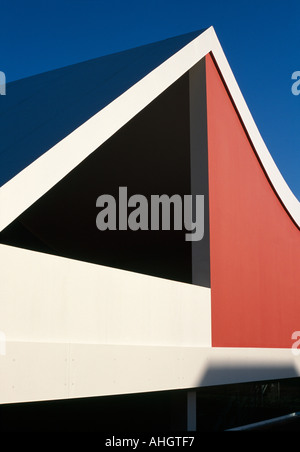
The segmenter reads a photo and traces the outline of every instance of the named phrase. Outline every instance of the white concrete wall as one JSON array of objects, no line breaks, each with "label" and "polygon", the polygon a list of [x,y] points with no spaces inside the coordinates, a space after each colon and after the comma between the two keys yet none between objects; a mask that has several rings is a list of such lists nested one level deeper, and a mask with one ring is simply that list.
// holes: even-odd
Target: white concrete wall
[{"label": "white concrete wall", "polygon": [[[148,351],[152,347],[207,347],[211,345],[210,289],[149,276],[54,256],[13,247],[0,245],[0,330],[5,338],[5,354],[0,355],[1,381],[6,381],[6,385],[0,385],[0,401],[31,399],[53,397],[60,397],[65,389],[65,380],[68,367],[70,348],[76,353],[83,349],[86,359],[98,367],[93,358],[108,349],[103,346],[112,346],[114,350],[120,350],[129,345],[139,358],[144,354],[144,346]],[[100,367],[93,376],[99,383],[104,372],[112,381],[120,378],[109,373],[110,359],[107,355],[107,363],[100,362]],[[47,390],[43,396],[39,393],[37,381],[33,386],[32,382],[38,378],[43,387],[42,379],[46,383]],[[10,387],[19,388],[21,383],[22,390],[16,398],[12,394],[8,397]],[[82,388],[91,386],[87,378],[78,383]],[[109,389],[118,392],[123,385]],[[139,388],[136,375],[133,386]],[[79,365],[78,372],[85,373]],[[168,380],[168,373],[161,378]],[[17,361],[22,364],[12,365]],[[121,377],[123,372],[119,369]],[[98,390],[102,392],[101,385]]]},{"label": "white concrete wall", "polygon": [[300,358],[289,349],[232,349],[211,347],[211,310],[210,289],[109,268],[2,245],[0,249],[0,352],[0,403],[7,403],[107,395],[190,388],[201,386],[278,378],[288,378],[300,375]]},{"label": "white concrete wall", "polygon": [[211,346],[210,323],[210,289],[183,283],[54,256],[13,247],[1,245],[0,250],[1,269],[0,274],[0,330],[5,333],[7,341],[28,341],[45,342],[169,346]]}]

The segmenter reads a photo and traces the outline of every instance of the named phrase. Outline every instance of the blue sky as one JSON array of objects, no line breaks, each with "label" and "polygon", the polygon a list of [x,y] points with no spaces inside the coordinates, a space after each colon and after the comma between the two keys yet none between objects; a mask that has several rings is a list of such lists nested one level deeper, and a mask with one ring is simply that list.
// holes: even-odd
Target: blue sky
[{"label": "blue sky", "polygon": [[231,0],[147,0],[112,0],[108,1],[96,0],[1,0],[0,23],[0,70],[5,72],[8,82],[38,73],[167,38],[213,25],[242,92],[264,140],[280,171],[296,197],[300,200],[300,96],[293,95],[291,89],[293,82],[291,78],[293,72],[300,71],[300,2],[293,0],[245,0],[241,1]]}]

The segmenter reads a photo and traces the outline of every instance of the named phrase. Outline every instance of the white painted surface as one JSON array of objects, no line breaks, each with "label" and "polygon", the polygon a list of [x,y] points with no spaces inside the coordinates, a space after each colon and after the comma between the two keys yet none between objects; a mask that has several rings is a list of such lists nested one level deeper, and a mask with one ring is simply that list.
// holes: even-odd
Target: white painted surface
[{"label": "white painted surface", "polygon": [[5,333],[7,341],[35,341],[40,342],[148,345],[167,346],[211,346],[211,314],[210,289],[135,273],[8,246],[0,245],[0,330]]},{"label": "white painted surface", "polygon": [[[177,347],[207,347],[211,345],[211,314],[210,289],[154,277],[73,260],[8,246],[0,245],[0,329],[5,335],[5,354],[0,355],[0,403],[18,400],[34,400],[63,397],[70,393],[73,397],[79,394],[116,393],[155,387],[161,384],[168,386],[169,374],[157,366],[155,350],[170,347],[173,351]],[[76,383],[76,391],[71,382],[65,383],[69,371],[73,372]],[[129,352],[128,361],[131,367],[127,369],[126,357]],[[144,381],[144,372],[150,372]],[[154,360],[150,371],[152,356]]]},{"label": "white painted surface", "polygon": [[211,27],[171,57],[98,113],[5,184],[0,188],[0,231],[2,230],[74,168],[160,94],[208,53],[212,52],[251,140],[275,190],[297,225],[300,226],[300,204],[287,185],[272,158],[259,132],[238,86],[213,28]]},{"label": "white painted surface", "polygon": [[21,401],[58,399],[190,388],[202,386],[266,379],[295,377],[300,375],[300,360],[293,354],[291,349],[231,349],[211,347],[210,289],[142,275],[2,245],[0,249],[0,330],[5,333],[5,353],[0,356],[0,403],[11,403]]},{"label": "white painted surface", "polygon": [[43,343],[17,341],[19,342],[8,342],[6,356],[0,356],[0,373],[1,377],[0,394],[0,403],[7,403],[100,396],[180,389],[187,389],[196,387],[292,377],[300,377],[300,363],[289,349],[238,349],[195,347],[128,346],[115,345]]}]

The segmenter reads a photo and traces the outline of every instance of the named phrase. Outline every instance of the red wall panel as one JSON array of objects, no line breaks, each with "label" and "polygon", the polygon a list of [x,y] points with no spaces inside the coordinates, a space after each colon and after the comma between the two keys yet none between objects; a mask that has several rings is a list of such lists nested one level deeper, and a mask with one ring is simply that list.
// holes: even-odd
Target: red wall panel
[{"label": "red wall panel", "polygon": [[291,334],[296,330],[300,330],[300,232],[283,207],[268,180],[255,153],[216,68],[212,58],[209,54],[206,58],[209,183],[210,221],[212,321],[212,345],[231,347],[270,347],[289,348],[292,344]]}]

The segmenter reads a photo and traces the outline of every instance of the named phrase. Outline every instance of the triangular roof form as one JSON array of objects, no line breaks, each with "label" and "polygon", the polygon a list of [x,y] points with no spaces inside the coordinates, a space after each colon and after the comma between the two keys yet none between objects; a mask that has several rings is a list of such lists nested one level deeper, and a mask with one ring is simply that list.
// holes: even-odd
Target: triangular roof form
[{"label": "triangular roof form", "polygon": [[11,179],[22,170],[111,103],[201,33],[199,31],[159,42],[104,56],[43,73],[9,83],[7,95],[1,98],[0,108],[1,162],[0,187]]},{"label": "triangular roof form", "polygon": [[[243,124],[269,180],[285,208],[298,227],[300,223],[300,204],[289,188],[273,160],[258,130],[241,93],[213,28],[198,31],[150,45],[70,66],[9,84],[7,88],[7,95],[2,104],[1,112],[2,122],[1,181],[4,185],[0,188],[1,231],[131,119],[205,56],[210,53],[214,58]],[[58,109],[57,105],[62,105],[62,109]]]}]

